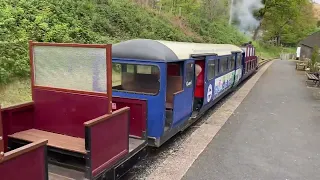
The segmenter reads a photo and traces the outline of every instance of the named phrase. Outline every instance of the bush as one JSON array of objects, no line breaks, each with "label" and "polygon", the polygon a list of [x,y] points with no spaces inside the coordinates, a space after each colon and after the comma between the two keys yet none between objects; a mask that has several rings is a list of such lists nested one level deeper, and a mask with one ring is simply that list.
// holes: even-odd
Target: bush
[{"label": "bush", "polygon": [[[30,40],[41,42],[64,42],[87,43],[113,43],[128,39],[139,38],[158,39],[176,41],[185,41],[190,42],[199,40],[191,35],[187,35],[167,18],[158,15],[154,11],[145,9],[127,0],[116,0],[112,1],[102,0],[65,0],[61,1],[53,0],[0,0],[0,32],[1,36],[0,45],[0,83],[4,83],[8,82],[15,77],[26,77],[29,73],[27,42]],[[240,44],[247,40],[236,29],[227,25],[226,22],[220,21],[211,22],[196,15],[189,18],[189,28],[195,32],[206,42],[215,43],[227,43]]]}]

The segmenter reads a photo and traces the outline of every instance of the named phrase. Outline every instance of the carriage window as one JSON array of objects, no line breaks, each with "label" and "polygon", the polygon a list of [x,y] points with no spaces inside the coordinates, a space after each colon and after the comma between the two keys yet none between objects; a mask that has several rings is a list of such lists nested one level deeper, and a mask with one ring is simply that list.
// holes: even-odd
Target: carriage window
[{"label": "carriage window", "polygon": [[159,82],[160,75],[160,71],[158,67],[153,65],[138,65],[122,63],[112,63],[113,66],[112,83],[113,90],[116,90],[130,92],[146,94],[152,94],[154,95],[158,93],[160,86],[160,80]]},{"label": "carriage window", "polygon": [[215,63],[215,76],[218,76],[219,74],[219,65],[218,64],[219,60],[216,60]]},{"label": "carriage window", "polygon": [[220,59],[220,74],[223,73],[224,73],[228,71],[228,59],[227,58],[224,58]]},{"label": "carriage window", "polygon": [[193,83],[194,73],[193,63],[188,63],[186,66],[186,77],[185,79],[186,87],[191,87]]},{"label": "carriage window", "polygon": [[237,67],[238,69],[241,65],[242,59],[242,55],[239,53],[237,57]]},{"label": "carriage window", "polygon": [[215,75],[216,65],[215,67],[215,62],[214,60],[210,60],[209,62],[208,60],[207,69],[207,80],[211,80],[214,79]]},{"label": "carriage window", "polygon": [[232,55],[231,58],[229,56],[229,70],[234,70],[235,60],[235,55]]}]

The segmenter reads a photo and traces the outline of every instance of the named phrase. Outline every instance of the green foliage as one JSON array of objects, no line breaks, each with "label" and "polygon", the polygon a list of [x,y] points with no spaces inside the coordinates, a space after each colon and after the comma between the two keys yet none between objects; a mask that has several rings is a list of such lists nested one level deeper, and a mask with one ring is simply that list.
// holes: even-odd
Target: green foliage
[{"label": "green foliage", "polygon": [[259,19],[262,19],[262,23],[264,32],[264,40],[276,39],[279,46],[281,43],[285,45],[289,45],[293,46],[297,44],[300,40],[312,32],[314,32],[316,28],[316,21],[311,10],[312,8],[312,3],[308,0],[264,0],[265,7],[255,14]]},{"label": "green foliage", "polygon": [[[144,38],[191,42],[226,43],[241,44],[246,41],[245,37],[241,34],[233,27],[227,25],[226,21],[217,18],[214,22],[207,16],[203,16],[202,10],[205,4],[197,0],[188,1],[182,0],[163,0],[163,10],[170,11],[172,7],[173,14],[177,14],[181,6],[181,13],[188,19],[185,25],[188,31],[193,32],[188,34],[176,23],[172,21],[171,17],[164,14],[159,15],[157,11],[146,9],[128,0],[115,0],[111,1],[103,0],[65,0],[61,1],[53,0],[0,0],[0,32],[1,36],[0,43],[0,84],[9,82],[12,78],[19,77],[25,77],[29,75],[29,66],[27,44],[28,40],[43,42],[64,42],[87,43],[114,43],[124,40],[136,38]],[[220,1],[220,10],[226,11],[222,6],[228,0]],[[217,4],[210,4],[215,8]]]},{"label": "green foliage", "polygon": [[295,48],[285,47],[281,47],[268,44],[264,43],[260,41],[254,41],[253,44],[254,45],[256,49],[257,55],[265,59],[271,59],[280,57],[280,54],[283,53],[289,53],[294,54],[296,50]]},{"label": "green foliage", "polygon": [[152,12],[148,12],[139,6],[124,0],[114,2],[93,0],[81,0],[77,1],[71,0],[58,1],[54,0],[0,0],[0,32],[1,36],[0,45],[0,83],[5,83],[14,77],[26,77],[29,73],[27,42],[30,40],[41,42],[65,42],[88,43],[113,43],[128,39],[137,38],[141,38],[160,39],[178,41],[194,41],[194,38],[186,35],[176,27],[172,25],[168,19],[164,19]]}]

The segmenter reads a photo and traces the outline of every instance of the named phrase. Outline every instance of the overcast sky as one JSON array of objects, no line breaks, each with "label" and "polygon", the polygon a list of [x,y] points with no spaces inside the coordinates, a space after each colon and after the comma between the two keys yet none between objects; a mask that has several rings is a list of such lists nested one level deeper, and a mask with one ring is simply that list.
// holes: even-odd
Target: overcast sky
[{"label": "overcast sky", "polygon": [[316,2],[320,4],[320,0],[313,0]]}]

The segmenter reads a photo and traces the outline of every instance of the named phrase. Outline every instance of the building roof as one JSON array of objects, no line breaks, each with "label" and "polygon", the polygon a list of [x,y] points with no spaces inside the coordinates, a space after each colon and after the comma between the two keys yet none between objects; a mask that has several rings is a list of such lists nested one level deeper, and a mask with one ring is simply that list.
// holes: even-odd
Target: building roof
[{"label": "building roof", "polygon": [[126,41],[113,45],[112,52],[114,58],[138,59],[145,60],[171,61],[184,60],[189,59],[193,56],[205,55],[212,54],[216,54],[220,56],[224,55],[231,54],[231,52],[242,52],[242,49],[234,45],[226,44],[212,44],[196,43],[180,42],[166,41],[162,41],[147,39],[136,39],[132,40]]},{"label": "building roof", "polygon": [[317,32],[316,32],[310,35],[301,41],[302,42],[298,43],[312,48],[317,45],[319,48],[320,46],[320,31],[319,31]]}]

